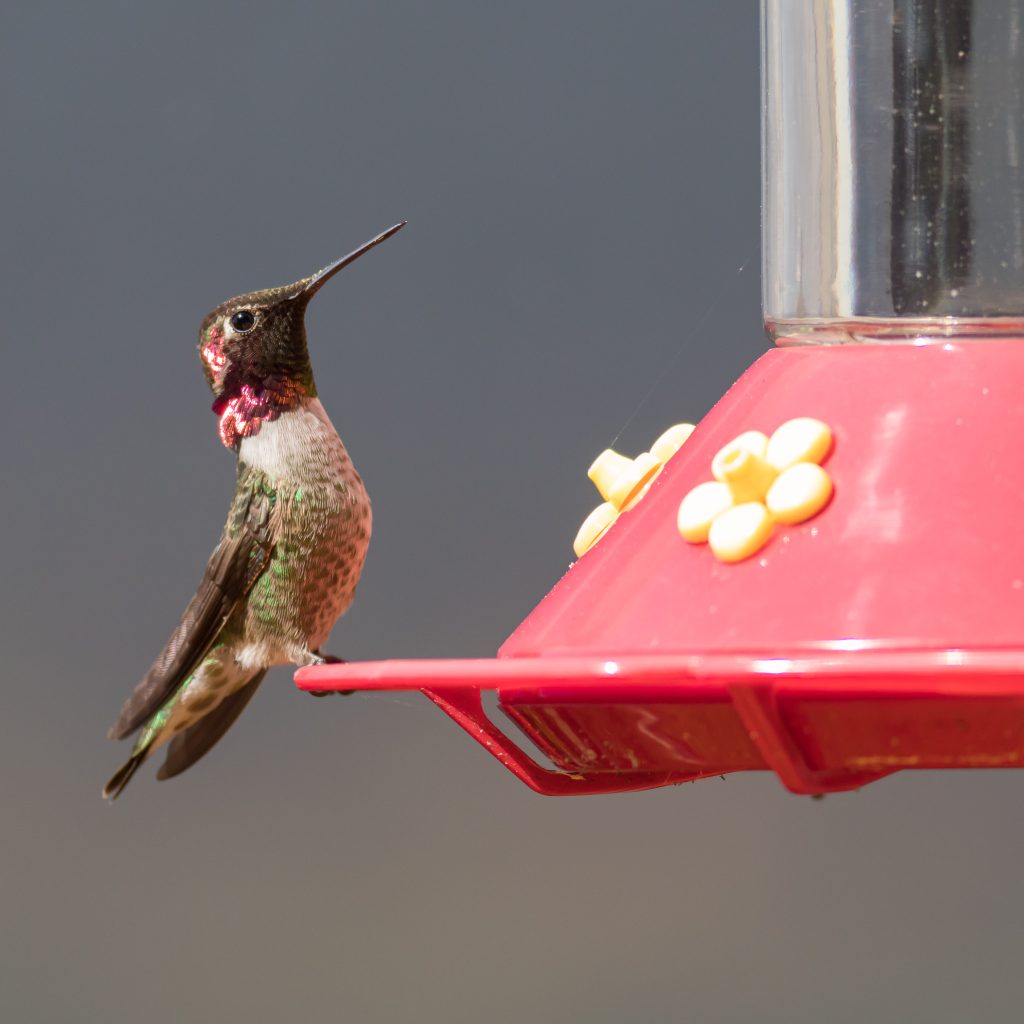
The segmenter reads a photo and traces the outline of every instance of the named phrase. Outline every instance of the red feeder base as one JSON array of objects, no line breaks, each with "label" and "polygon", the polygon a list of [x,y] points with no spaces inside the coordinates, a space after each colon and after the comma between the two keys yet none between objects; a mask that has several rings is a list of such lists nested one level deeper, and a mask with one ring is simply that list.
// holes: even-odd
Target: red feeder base
[{"label": "red feeder base", "polygon": [[[1024,513],[1018,445],[1024,436],[1024,344],[1016,340],[962,344],[776,349],[763,356],[713,409],[634,509],[622,515],[604,538],[576,563],[492,659],[327,665],[296,673],[301,689],[420,689],[530,787],[547,795],[645,789],[739,770],[770,769],[795,793],[820,793],[856,788],[901,768],[1016,767],[1024,756]],[[714,453],[744,430],[770,431],[797,416],[813,416],[831,425],[836,444],[826,466],[836,488],[831,505],[804,525],[779,528],[762,552],[739,564],[721,564],[704,545],[688,545],[676,533],[675,510],[689,489],[708,478]],[[483,689],[496,689],[501,707],[558,769],[539,766],[488,719],[480,703]]]}]

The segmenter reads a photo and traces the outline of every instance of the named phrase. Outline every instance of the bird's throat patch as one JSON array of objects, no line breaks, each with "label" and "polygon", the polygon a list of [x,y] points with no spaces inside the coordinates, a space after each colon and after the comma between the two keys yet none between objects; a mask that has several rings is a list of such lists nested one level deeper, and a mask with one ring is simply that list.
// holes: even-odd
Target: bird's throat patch
[{"label": "bird's throat patch", "polygon": [[256,389],[244,384],[239,393],[229,399],[223,396],[214,403],[213,409],[219,419],[219,435],[224,445],[230,449],[235,449],[243,438],[254,436],[265,421],[276,419],[287,406],[281,404],[279,395],[263,389]]}]

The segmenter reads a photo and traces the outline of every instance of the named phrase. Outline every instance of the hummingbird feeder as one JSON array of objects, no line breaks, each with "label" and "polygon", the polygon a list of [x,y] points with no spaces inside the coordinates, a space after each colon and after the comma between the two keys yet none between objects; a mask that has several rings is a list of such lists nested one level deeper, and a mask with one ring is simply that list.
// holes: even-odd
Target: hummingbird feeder
[{"label": "hummingbird feeder", "polygon": [[[1020,147],[1024,134],[1024,2],[975,4],[970,0],[762,0],[764,313],[774,347],[753,364],[693,431],[675,427],[636,460],[605,453],[590,471],[605,499],[577,535],[579,559],[491,659],[371,662],[302,668],[295,679],[303,690],[420,690],[532,789],[549,795],[644,789],[742,770],[773,770],[792,792],[814,794],[857,788],[903,768],[1021,767],[1024,759],[1024,173]],[[498,706],[552,764],[545,766],[487,717],[481,694],[497,692]]]}]

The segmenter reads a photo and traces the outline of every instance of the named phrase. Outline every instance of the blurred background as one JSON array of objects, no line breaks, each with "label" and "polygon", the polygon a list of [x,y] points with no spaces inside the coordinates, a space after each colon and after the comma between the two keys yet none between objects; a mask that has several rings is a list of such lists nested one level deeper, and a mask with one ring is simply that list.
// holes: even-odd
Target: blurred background
[{"label": "blurred background", "polygon": [[312,305],[307,324],[319,391],[373,493],[376,530],[358,599],[329,646],[347,659],[490,655],[568,567],[575,528],[597,500],[584,470],[609,442],[633,455],[672,422],[700,417],[765,347],[759,300],[758,12],[755,2],[414,2],[83,4],[9,1],[0,17],[0,104],[3,120],[3,437],[2,715],[0,719],[0,1018],[6,1021],[306,1021],[875,1022],[995,1020],[1020,1011],[1022,778],[1012,773],[900,775],[857,794],[812,801],[791,796],[767,773],[640,794],[557,799],[534,796],[420,696],[309,699],[279,669],[217,751],[180,779],[157,785],[148,765],[113,808],[102,803],[99,788],[128,750],[104,739],[107,726],[176,623],[219,533],[233,485],[233,457],[219,445],[194,344],[201,317],[227,296],[303,277],[403,217],[409,228],[340,276]]}]

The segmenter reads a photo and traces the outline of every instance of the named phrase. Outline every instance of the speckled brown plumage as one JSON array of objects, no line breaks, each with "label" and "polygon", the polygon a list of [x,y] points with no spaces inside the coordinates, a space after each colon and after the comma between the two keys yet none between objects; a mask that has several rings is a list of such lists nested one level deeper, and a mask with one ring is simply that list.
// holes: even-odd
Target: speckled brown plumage
[{"label": "speckled brown plumage", "polygon": [[198,344],[205,375],[214,393],[221,441],[237,453],[236,490],[221,539],[210,559],[198,589],[163,651],[125,704],[110,733],[119,740],[139,730],[130,758],[107,783],[103,795],[114,799],[146,759],[165,742],[171,742],[161,779],[178,774],[209,750],[248,703],[269,666],[290,663],[305,665],[322,660],[319,650],[355,595],[373,524],[368,492],[318,398],[308,355],[303,317],[309,299],[335,272],[401,228],[401,223],[321,272],[287,287],[251,293],[223,303],[204,319]]}]

